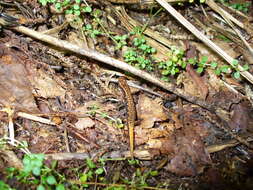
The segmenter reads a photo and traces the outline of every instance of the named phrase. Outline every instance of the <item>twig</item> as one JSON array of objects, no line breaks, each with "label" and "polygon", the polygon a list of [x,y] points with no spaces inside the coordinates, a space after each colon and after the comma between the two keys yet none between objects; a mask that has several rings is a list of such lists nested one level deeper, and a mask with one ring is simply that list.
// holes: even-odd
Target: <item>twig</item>
[{"label": "twig", "polygon": [[[203,42],[214,51],[230,64],[233,68],[234,67],[233,63],[235,59],[230,56],[218,46],[209,39],[194,26],[188,21],[177,11],[169,4],[164,0],[155,0],[162,6],[176,19],[190,31],[200,40]],[[244,70],[242,66],[238,65],[238,69],[239,69],[241,75],[251,83],[253,84],[253,77],[249,72],[245,71]]]},{"label": "twig", "polygon": [[9,137],[10,141],[9,143],[14,146],[15,144],[15,137],[14,126],[13,121],[12,117],[13,119],[14,110],[12,108],[8,107],[1,109],[0,111],[6,112],[8,115],[8,123]]},{"label": "twig", "polygon": [[22,112],[18,112],[17,114],[20,118],[21,117],[35,121],[37,121],[45,124],[52,125],[56,125],[56,124],[48,119],[47,119],[33,115],[26,113]]},{"label": "twig", "polygon": [[[231,147],[233,147],[239,144],[240,142],[237,141],[239,140],[230,140],[226,142],[221,144],[211,145],[206,148],[209,154],[210,153],[214,153],[225,149]],[[253,140],[250,136],[249,138],[247,138],[248,143],[249,142],[253,141]]]},{"label": "twig", "polygon": [[[149,88],[145,87],[142,86],[135,83],[131,81],[127,81],[127,84],[131,87],[144,91],[148,93],[164,99],[166,98],[164,97],[160,94],[156,92]],[[107,82],[118,83],[118,80],[115,79],[111,79]],[[102,81],[106,81],[106,78],[101,78]]]},{"label": "twig", "polygon": [[[61,153],[46,154],[46,159],[63,160],[68,160],[77,159],[81,160],[89,158],[92,158],[98,154],[93,152],[87,153],[73,153],[65,152]],[[107,152],[101,157],[107,160],[125,160],[125,159],[130,157],[130,152],[128,151],[114,151],[110,152]],[[160,154],[158,150],[157,151],[153,150],[135,150],[134,153],[135,157],[141,160],[152,160],[155,156]]]}]

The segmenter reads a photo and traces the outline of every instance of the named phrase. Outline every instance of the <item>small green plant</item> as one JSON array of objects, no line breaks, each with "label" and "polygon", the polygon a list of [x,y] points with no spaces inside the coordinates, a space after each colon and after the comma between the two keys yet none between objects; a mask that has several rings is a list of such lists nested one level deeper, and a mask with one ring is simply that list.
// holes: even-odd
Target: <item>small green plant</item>
[{"label": "small green plant", "polygon": [[41,173],[41,169],[43,165],[44,155],[42,154],[28,154],[24,156],[23,160],[24,168],[23,172],[28,175],[32,174],[31,173],[36,176],[39,176]]},{"label": "small green plant", "polygon": [[229,0],[219,0],[219,2],[227,6],[232,7],[232,8],[242,12],[247,13],[249,9],[251,3],[249,1],[247,2],[243,2],[243,1],[239,3],[230,3]]},{"label": "small green plant", "polygon": [[131,159],[127,160],[130,166],[131,165],[136,165],[140,164],[140,161],[136,159]]},{"label": "small green plant", "polygon": [[102,34],[102,32],[100,30],[94,29],[92,25],[90,24],[86,24],[83,28],[84,31],[87,32],[88,35],[92,38],[96,38],[97,36]]},{"label": "small green plant", "polygon": [[231,7],[239,11],[246,13],[248,12],[250,4],[250,2],[246,2],[244,3],[235,3],[228,5]]},{"label": "small green plant", "polygon": [[[232,66],[228,65],[217,66],[219,65],[215,62],[211,62],[210,64],[211,68],[215,70],[215,74],[219,76],[220,75],[223,73],[226,74],[232,74],[232,76],[236,79],[240,79],[240,75],[239,64],[237,60],[235,58],[232,63]],[[242,66],[244,72],[245,71],[249,70],[249,66],[250,65],[246,64]]]},{"label": "small green plant", "polygon": [[141,55],[141,53],[137,51],[135,50],[137,49],[133,49],[131,48],[127,50],[124,55],[124,60],[128,63],[137,67],[141,69],[145,69],[146,70],[151,71],[153,70],[153,66],[151,60],[146,57],[144,56],[146,55]]},{"label": "small green plant", "polygon": [[137,49],[142,50],[140,51],[146,55],[148,55],[156,52],[156,50],[157,49],[153,48],[147,44],[145,38],[142,36],[138,38],[134,38],[133,40],[133,44],[136,48],[137,46]]},{"label": "small green plant", "polygon": [[[91,159],[86,159],[84,163],[80,167],[71,169],[71,175],[74,175],[77,180],[78,178],[78,186],[75,181],[70,181],[66,179],[64,175],[61,174],[56,171],[57,162],[53,161],[49,169],[44,163],[44,154],[26,154],[23,159],[24,168],[20,170],[13,168],[7,168],[7,178],[14,179],[19,182],[23,184],[30,189],[43,190],[66,190],[64,189],[73,190],[85,189],[90,188],[90,184],[107,184],[112,182],[112,180],[108,180],[108,175],[105,171],[107,161],[118,161],[123,159],[107,159],[99,158],[96,163]],[[107,190],[117,190],[126,189],[130,185],[132,189],[136,189],[144,187],[148,187],[147,181],[150,177],[154,177],[158,175],[158,171],[152,170],[143,171],[139,168],[140,162],[139,160],[128,160],[128,164],[135,170],[133,175],[131,179],[127,178],[123,178],[120,174],[120,179],[123,184],[117,184],[117,186],[112,185],[108,185]],[[7,184],[5,182],[0,180],[0,190],[14,190]]]},{"label": "small green plant", "polygon": [[44,6],[48,5],[46,4],[49,3],[55,3],[57,1],[55,0],[39,0],[40,3]]},{"label": "small green plant", "polygon": [[130,48],[125,52],[124,56],[124,60],[128,63],[131,64],[131,65],[135,63],[138,55],[136,51],[134,49]]},{"label": "small green plant", "polygon": [[3,190],[16,190],[14,189],[9,186],[9,185],[4,182],[5,181],[0,180],[0,189]]},{"label": "small green plant", "polygon": [[85,173],[83,173],[79,176],[79,180],[84,184],[81,186],[86,187],[88,187],[87,183],[86,185],[85,183],[89,181],[92,181],[93,179],[97,179],[101,182],[102,182],[106,179],[103,176],[104,172],[104,168],[103,168],[105,163],[104,160],[100,159],[99,162],[100,162],[100,166],[99,167],[90,159],[86,159],[86,165],[88,168]]},{"label": "small green plant", "polygon": [[204,56],[199,59],[201,60],[197,60],[196,58],[191,58],[187,60],[187,64],[190,64],[198,68],[197,69],[196,71],[199,73],[202,73],[208,65],[207,63],[208,59],[208,57],[206,56]]},{"label": "small green plant", "polygon": [[[152,54],[156,52],[156,49],[147,44],[145,39],[144,36],[140,36],[138,37],[134,37],[132,45],[135,47],[131,48],[128,48],[128,49],[124,54],[123,56],[125,61],[130,64],[135,66],[141,69],[149,71],[152,71],[154,68],[153,64],[154,60],[152,56]],[[130,34],[135,34],[135,32],[134,32]]]},{"label": "small green plant", "polygon": [[7,168],[8,178],[12,178],[15,177],[18,181],[27,185],[33,185],[37,187],[37,190],[44,190],[48,189],[65,190],[65,188],[63,184],[66,180],[64,176],[55,171],[56,163],[54,161],[50,169],[43,164],[44,158],[44,154],[26,154],[23,159],[24,168],[22,170],[18,170],[14,168]]},{"label": "small green plant", "polygon": [[131,188],[135,189],[139,189],[139,188],[141,189],[149,186],[147,182],[147,179],[151,177],[157,176],[158,175],[158,171],[154,170],[145,171],[141,171],[141,169],[139,168],[137,168],[134,174],[133,179],[129,181],[130,180],[123,179],[124,183],[131,185]]},{"label": "small green plant", "polygon": [[65,13],[68,14],[73,14],[80,17],[81,13],[91,13],[92,11],[92,7],[86,4],[85,7],[83,4],[81,7],[81,0],[77,0],[73,1],[69,0],[39,0],[39,4],[40,3],[44,6],[46,6],[48,4],[53,4],[56,9],[56,10],[60,11],[65,10]]},{"label": "small green plant", "polygon": [[168,56],[169,56],[169,59],[167,61],[163,62],[159,62],[158,64],[158,68],[161,69],[161,73],[163,77],[162,79],[165,80],[169,77],[167,77],[165,76],[171,75],[173,76],[180,72],[181,69],[185,69],[186,65],[186,64],[183,59],[184,53],[185,52],[174,47],[172,47],[172,51],[171,52]]},{"label": "small green plant", "polygon": [[130,37],[127,35],[123,35],[121,36],[117,35],[113,37],[116,42],[117,42],[116,45],[116,50],[118,50],[122,48],[122,47],[127,45],[127,41],[126,40]]}]

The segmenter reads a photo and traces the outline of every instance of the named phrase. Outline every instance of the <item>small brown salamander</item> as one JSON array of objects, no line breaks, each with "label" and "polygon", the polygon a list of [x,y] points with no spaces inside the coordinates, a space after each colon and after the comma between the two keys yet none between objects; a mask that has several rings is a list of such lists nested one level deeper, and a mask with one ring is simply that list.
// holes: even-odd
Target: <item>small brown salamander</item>
[{"label": "small brown salamander", "polygon": [[136,111],[132,95],[129,87],[125,78],[126,77],[121,77],[117,80],[119,81],[119,85],[124,92],[125,97],[124,97],[127,103],[127,113],[128,115],[127,120],[129,135],[130,153],[130,154],[133,159],[134,155],[134,126],[136,118]]}]

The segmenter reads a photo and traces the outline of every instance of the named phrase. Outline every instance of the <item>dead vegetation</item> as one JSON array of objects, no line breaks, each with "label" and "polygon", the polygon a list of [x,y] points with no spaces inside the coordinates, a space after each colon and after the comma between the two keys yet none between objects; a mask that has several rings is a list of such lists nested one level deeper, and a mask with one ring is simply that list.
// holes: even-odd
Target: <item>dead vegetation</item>
[{"label": "dead vegetation", "polygon": [[[3,10],[0,16],[1,29],[0,56],[0,102],[1,106],[0,149],[0,179],[18,189],[39,188],[34,184],[21,183],[15,175],[9,178],[5,168],[14,167],[22,170],[25,164],[22,160],[25,155],[44,153],[45,157],[45,164],[49,167],[55,159],[59,161],[54,173],[62,183],[59,173],[66,176],[65,189],[75,189],[68,184],[74,184],[76,189],[245,189],[252,189],[252,122],[253,80],[252,73],[252,28],[253,4],[249,2],[248,10],[244,13],[231,8],[225,3],[208,0],[203,3],[173,0],[138,1],[134,0],[80,1],[55,1],[20,0],[14,1],[0,1]],[[245,1],[229,1],[230,4],[244,5]],[[94,164],[101,164],[102,172],[98,169]],[[48,189],[57,188],[48,182]],[[85,176],[92,171],[92,177]],[[84,160],[88,160],[85,166]]]}]

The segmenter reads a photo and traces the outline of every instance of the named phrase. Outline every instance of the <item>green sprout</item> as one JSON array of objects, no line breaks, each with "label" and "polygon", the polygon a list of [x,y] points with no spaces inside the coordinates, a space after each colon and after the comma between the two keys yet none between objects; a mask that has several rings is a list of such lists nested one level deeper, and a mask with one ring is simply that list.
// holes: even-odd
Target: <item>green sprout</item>
[{"label": "green sprout", "polygon": [[[128,49],[124,54],[123,56],[125,61],[130,64],[135,66],[143,70],[151,71],[154,70],[154,64],[153,66],[154,59],[152,56],[156,51],[156,49],[147,44],[146,39],[143,37],[145,36],[134,37],[132,44],[135,47],[131,48],[128,48]],[[135,34],[135,32],[131,33],[134,34]]]},{"label": "green sprout", "polygon": [[127,40],[129,36],[127,35],[123,35],[121,36],[117,35],[113,37],[116,42],[117,42],[116,45],[116,50],[123,48],[122,47],[127,45],[126,39]]},{"label": "green sprout", "polygon": [[77,0],[73,1],[69,0],[39,0],[39,4],[40,2],[42,6],[47,6],[45,5],[52,4],[56,9],[56,10],[60,11],[66,9],[65,12],[67,14],[73,14],[77,16],[79,16],[83,13],[91,13],[92,11],[92,10],[91,6],[87,5],[83,6],[83,4],[81,7],[81,0]]},{"label": "green sprout", "polygon": [[250,2],[246,2],[244,3],[235,3],[228,5],[231,7],[239,11],[246,13],[248,12],[250,6]]},{"label": "green sprout", "polygon": [[170,57],[167,61],[163,61],[158,63],[158,67],[161,71],[161,73],[163,76],[162,80],[167,80],[165,76],[173,75],[171,76],[173,76],[180,72],[181,69],[185,69],[186,67],[186,63],[183,61],[184,51],[178,49],[174,47],[172,47],[172,50],[169,56]]},{"label": "green sprout", "polygon": [[102,32],[100,30],[94,29],[92,25],[90,24],[86,24],[83,28],[83,30],[89,34],[91,38],[96,38],[97,36],[102,34]]}]

